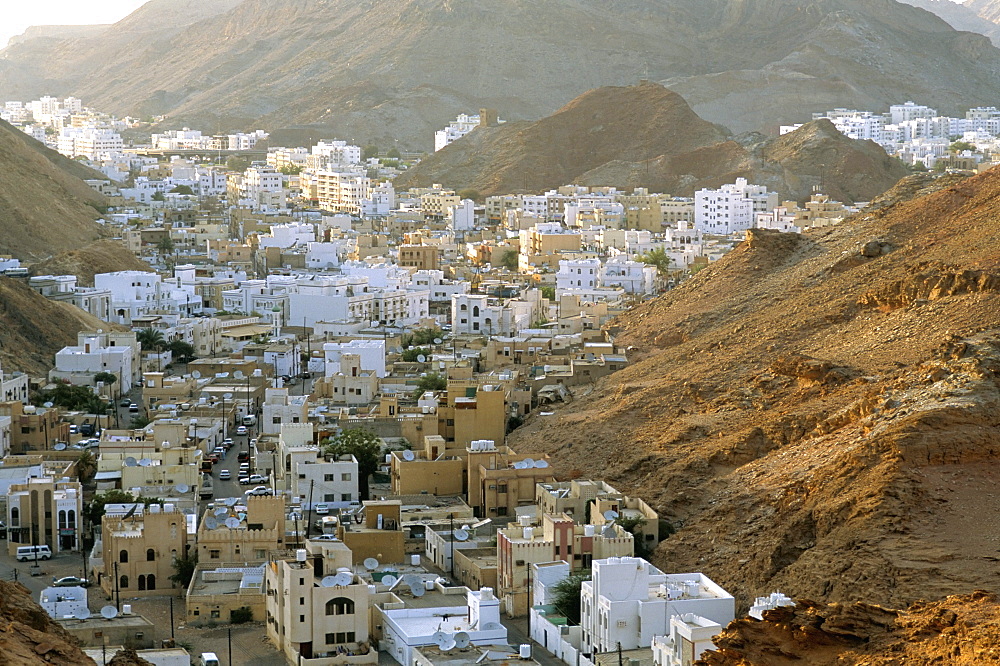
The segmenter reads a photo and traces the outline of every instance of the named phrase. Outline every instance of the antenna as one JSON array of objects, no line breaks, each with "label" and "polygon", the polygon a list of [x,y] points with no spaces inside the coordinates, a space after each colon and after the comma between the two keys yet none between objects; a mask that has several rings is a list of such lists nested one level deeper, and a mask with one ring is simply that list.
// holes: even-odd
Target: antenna
[{"label": "antenna", "polygon": [[454,639],[449,637],[447,641],[442,645],[440,645],[441,650],[448,652],[456,647],[457,643]]},{"label": "antenna", "polygon": [[402,457],[407,461],[412,461],[415,459],[415,455],[413,451],[409,449],[403,450]]},{"label": "antenna", "polygon": [[464,542],[468,540],[469,536],[469,532],[464,528],[456,530],[453,534],[456,540]]},{"label": "antenna", "polygon": [[202,450],[201,449],[197,449],[195,452],[195,457],[198,458],[202,457],[204,454]]},{"label": "antenna", "polygon": [[498,630],[501,628],[501,624],[494,622],[488,622],[483,626],[483,630],[489,631]]},{"label": "antenna", "polygon": [[619,517],[618,512],[610,509],[602,513],[604,518],[609,521],[613,521]]},{"label": "antenna", "polygon": [[364,566],[367,570],[372,571],[378,568],[379,562],[377,559],[369,557],[364,560],[363,563]]},{"label": "antenna", "polygon": [[337,585],[336,580],[336,576],[325,576],[320,582],[321,587],[327,587],[325,588],[333,587]]},{"label": "antenna", "polygon": [[333,577],[335,585],[345,587],[351,585],[353,581],[353,574],[349,572],[345,571],[346,572],[339,572]]},{"label": "antenna", "polygon": [[239,518],[231,517],[226,519],[225,523],[226,527],[231,529],[235,529],[239,527],[241,522]]},{"label": "antenna", "polygon": [[469,646],[471,642],[471,636],[466,632],[459,632],[455,634],[454,639],[457,648],[461,649]]},{"label": "antenna", "polygon": [[110,620],[118,616],[118,612],[115,606],[107,605],[101,608],[100,613],[104,619]]},{"label": "antenna", "polygon": [[431,637],[431,641],[438,646],[442,645],[449,640],[449,636],[444,632],[440,630],[434,632]]},{"label": "antenna", "polygon": [[67,446],[66,443],[61,442],[57,442],[53,447],[55,451],[61,451],[65,450]]},{"label": "antenna", "polygon": [[235,506],[238,502],[238,498],[232,497],[224,499],[224,503],[228,506],[231,507]]},{"label": "antenna", "polygon": [[204,521],[204,525],[206,529],[210,530],[214,530],[218,528],[218,523],[216,519],[212,517],[207,517]]},{"label": "antenna", "polygon": [[134,467],[138,465],[137,460],[133,457],[129,456],[124,459],[124,465],[127,467]]}]

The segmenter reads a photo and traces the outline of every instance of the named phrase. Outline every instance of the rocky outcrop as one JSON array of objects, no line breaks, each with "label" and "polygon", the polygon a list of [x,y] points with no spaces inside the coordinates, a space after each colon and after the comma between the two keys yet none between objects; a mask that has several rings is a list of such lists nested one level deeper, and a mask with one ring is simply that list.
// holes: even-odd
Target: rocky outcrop
[{"label": "rocky outcrop", "polygon": [[39,606],[32,601],[29,591],[20,584],[0,580],[0,664],[26,666],[47,664],[53,666],[77,666],[94,663],[80,648],[75,640]]}]

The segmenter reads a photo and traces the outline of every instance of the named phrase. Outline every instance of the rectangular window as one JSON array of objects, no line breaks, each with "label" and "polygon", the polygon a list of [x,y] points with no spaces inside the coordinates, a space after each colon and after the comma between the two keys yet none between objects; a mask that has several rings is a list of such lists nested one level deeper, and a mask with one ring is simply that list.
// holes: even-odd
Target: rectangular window
[{"label": "rectangular window", "polygon": [[324,494],[324,502],[336,502],[337,500],[337,495],[334,493],[326,493],[328,494]]},{"label": "rectangular window", "polygon": [[343,481],[347,482],[351,481],[351,474],[349,473],[342,473],[341,476],[341,481]]},{"label": "rectangular window", "polygon": [[324,477],[324,481],[326,482],[330,482],[334,481],[334,475],[332,474],[325,474]]},{"label": "rectangular window", "polygon": [[210,553],[210,559],[219,559],[220,557],[220,551],[218,550],[210,550],[209,555]]},{"label": "rectangular window", "polygon": [[341,501],[351,501],[353,496],[349,493],[343,493],[341,496]]}]

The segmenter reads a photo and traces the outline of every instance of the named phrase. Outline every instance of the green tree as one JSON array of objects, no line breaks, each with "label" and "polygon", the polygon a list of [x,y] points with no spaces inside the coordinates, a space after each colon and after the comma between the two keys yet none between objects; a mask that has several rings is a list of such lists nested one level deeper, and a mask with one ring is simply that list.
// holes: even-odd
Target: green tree
[{"label": "green tree", "polygon": [[977,150],[976,146],[968,142],[962,141],[956,141],[949,146],[950,152],[955,153],[959,153],[967,150],[973,152]]},{"label": "green tree", "polygon": [[337,457],[347,454],[353,455],[358,462],[359,476],[359,492],[361,500],[369,500],[369,477],[378,470],[382,457],[383,442],[378,436],[369,431],[361,429],[349,429],[343,431],[335,437],[327,440],[324,452],[326,456]]},{"label": "green tree", "polygon": [[634,541],[634,554],[638,557],[647,558],[651,553],[647,547],[641,530],[647,520],[640,516],[620,516],[614,520],[615,524],[619,525],[626,531],[633,535]]},{"label": "green tree", "polygon": [[145,328],[137,332],[136,337],[141,346],[142,350],[147,351],[161,351],[167,346],[162,332],[158,330],[150,328]]},{"label": "green tree", "polygon": [[379,148],[375,145],[371,144],[363,148],[362,159],[367,160],[374,157],[377,157],[379,153]]},{"label": "green tree", "polygon": [[236,156],[230,156],[226,161],[227,168],[233,171],[240,172],[246,171],[250,165],[250,161],[248,158]]},{"label": "green tree", "polygon": [[232,624],[243,624],[252,621],[253,615],[251,608],[245,606],[232,610],[230,619]]},{"label": "green tree", "polygon": [[386,156],[388,158],[397,160],[401,159],[401,154],[397,148],[392,148],[387,151]]},{"label": "green tree", "polygon": [[461,199],[468,199],[479,202],[482,199],[481,194],[478,190],[471,188],[465,188],[458,191],[457,194]]},{"label": "green tree", "polygon": [[77,386],[64,382],[58,382],[53,389],[37,393],[33,398],[32,402],[38,406],[50,402],[57,406],[73,411],[83,411],[94,414],[106,414],[109,407],[109,403],[100,399],[89,386]]},{"label": "green tree", "polygon": [[189,585],[198,562],[198,558],[197,551],[192,549],[190,552],[179,558],[175,558],[172,562],[172,566],[174,573],[169,576],[170,581],[186,589]]},{"label": "green tree", "polygon": [[182,340],[173,340],[166,344],[165,348],[171,351],[172,357],[176,360],[185,363],[189,362],[195,358],[195,350],[192,345]]},{"label": "green tree", "polygon": [[76,464],[76,469],[78,478],[81,483],[87,483],[94,478],[97,470],[97,462],[92,452],[88,450],[83,452],[77,459]]},{"label": "green tree", "polygon": [[410,333],[404,334],[401,338],[401,343],[403,347],[427,345],[432,344],[435,340],[443,338],[444,334],[443,330],[437,327],[415,329]]},{"label": "green tree", "polygon": [[501,266],[511,271],[517,271],[518,267],[518,251],[511,249],[513,250],[508,250],[503,253],[500,260]]},{"label": "green tree", "polygon": [[146,507],[153,503],[163,506],[163,500],[155,497],[135,496],[128,492],[118,489],[112,489],[94,496],[90,503],[86,506],[84,512],[87,518],[92,525],[100,524],[105,514],[106,504],[142,503]]},{"label": "green tree", "polygon": [[657,247],[644,254],[639,256],[638,260],[643,263],[654,266],[660,276],[664,276],[669,273],[671,266],[671,260],[663,247]]},{"label": "green tree", "polygon": [[583,582],[591,579],[591,572],[588,570],[583,572],[571,575],[561,581],[554,586],[553,604],[558,611],[564,615],[571,624],[578,625],[581,617],[581,602],[580,595]]},{"label": "green tree", "polygon": [[178,185],[169,191],[169,193],[184,195],[193,195],[195,194],[191,187],[187,185]]},{"label": "green tree", "polygon": [[447,389],[447,378],[437,373],[429,373],[418,378],[413,396],[417,398],[427,391],[443,391]]},{"label": "green tree", "polygon": [[160,202],[165,201],[165,196],[162,192],[158,191],[152,195],[151,199],[154,201],[158,201]]},{"label": "green tree", "polygon": [[95,374],[94,379],[95,383],[102,383],[106,385],[111,385],[117,382],[117,376],[112,373],[103,371]]},{"label": "green tree", "polygon": [[299,165],[288,164],[280,168],[279,172],[285,175],[298,175],[303,171],[304,167]]},{"label": "green tree", "polygon": [[158,252],[162,255],[169,255],[173,253],[175,249],[175,246],[173,241],[168,234],[160,238],[156,245]]},{"label": "green tree", "polygon": [[430,350],[425,348],[414,347],[416,348],[405,350],[402,354],[402,360],[405,362],[418,362],[418,357],[422,355],[429,358]]},{"label": "green tree", "polygon": [[541,289],[542,296],[546,299],[550,301],[556,301],[556,291],[554,286],[542,286]]}]

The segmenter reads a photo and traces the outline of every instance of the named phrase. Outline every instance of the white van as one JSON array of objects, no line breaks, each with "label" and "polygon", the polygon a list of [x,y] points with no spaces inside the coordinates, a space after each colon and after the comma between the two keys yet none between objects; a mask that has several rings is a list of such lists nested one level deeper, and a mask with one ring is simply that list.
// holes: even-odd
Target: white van
[{"label": "white van", "polygon": [[16,559],[21,562],[38,559],[41,560],[49,560],[52,556],[51,548],[47,545],[40,545],[36,546],[22,546],[17,548],[16,555]]},{"label": "white van", "polygon": [[215,652],[202,652],[196,666],[220,666],[220,662]]}]

